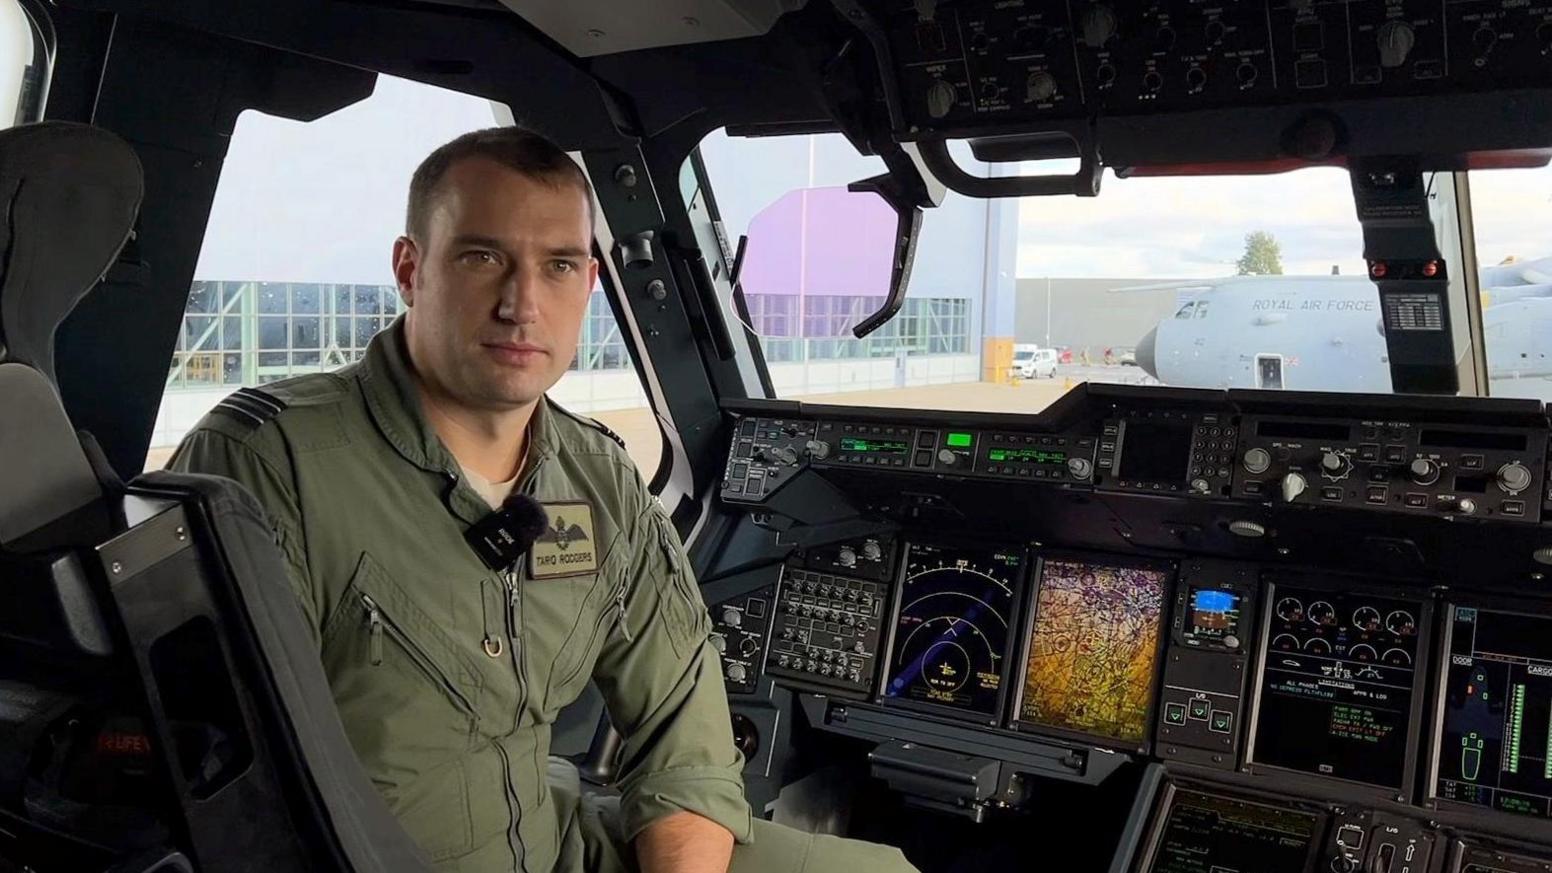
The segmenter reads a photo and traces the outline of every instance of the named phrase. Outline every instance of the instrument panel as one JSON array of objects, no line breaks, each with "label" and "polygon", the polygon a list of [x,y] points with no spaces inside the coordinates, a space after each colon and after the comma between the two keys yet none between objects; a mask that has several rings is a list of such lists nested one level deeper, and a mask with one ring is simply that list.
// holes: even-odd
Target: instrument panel
[{"label": "instrument panel", "polygon": [[[1238,392],[1151,391],[1088,385],[1039,416],[894,412],[755,402],[733,423],[721,505],[788,545],[774,572],[769,642],[730,689],[735,704],[794,694],[814,729],[885,744],[870,758],[873,775],[925,806],[979,819],[990,809],[1019,806],[1034,777],[1096,784],[1127,762],[1159,762],[1167,775],[1126,873],[1223,870],[1425,873],[1544,869],[1552,854],[1552,603],[1542,588],[1552,535],[1546,512],[1548,421],[1541,407],[1516,401],[1437,401]],[[1368,489],[1384,485],[1386,500],[1368,500]]]}]

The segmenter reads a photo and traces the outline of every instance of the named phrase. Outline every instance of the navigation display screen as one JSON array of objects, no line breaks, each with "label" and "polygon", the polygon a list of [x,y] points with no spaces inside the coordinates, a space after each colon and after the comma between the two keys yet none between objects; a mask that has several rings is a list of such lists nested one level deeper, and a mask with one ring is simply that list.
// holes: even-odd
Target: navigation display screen
[{"label": "navigation display screen", "polygon": [[1317,814],[1243,801],[1232,798],[1182,790],[1175,793],[1159,843],[1146,873],[1303,873],[1311,857],[1321,821]]},{"label": "navigation display screen", "polygon": [[1169,575],[1165,570],[1086,561],[1049,559],[1042,564],[1016,718],[1024,723],[1105,738],[1133,745],[1144,741],[1153,701],[1163,612]]},{"label": "navigation display screen", "polygon": [[1437,798],[1546,819],[1552,802],[1552,619],[1510,612],[1455,606],[1452,613],[1452,633],[1445,680],[1442,727],[1439,733]]},{"label": "navigation display screen", "polygon": [[1192,432],[1192,425],[1186,422],[1176,423],[1128,422],[1125,428],[1118,473],[1120,480],[1152,482],[1179,482],[1186,479],[1190,463]]},{"label": "navigation display screen", "polygon": [[1414,692],[1420,604],[1355,592],[1334,592],[1277,586],[1272,597],[1252,760],[1258,763],[1396,789],[1403,787],[1408,735]]},{"label": "navigation display screen", "polygon": [[1018,550],[952,548],[918,543],[908,545],[900,608],[897,614],[889,680],[885,686],[885,698],[938,705],[992,720],[999,717],[1002,685],[1024,555]]}]

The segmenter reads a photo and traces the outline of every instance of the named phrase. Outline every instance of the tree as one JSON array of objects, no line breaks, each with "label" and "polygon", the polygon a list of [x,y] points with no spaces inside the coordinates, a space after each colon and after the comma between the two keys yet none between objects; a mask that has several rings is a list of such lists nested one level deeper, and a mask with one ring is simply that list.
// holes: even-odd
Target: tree
[{"label": "tree", "polygon": [[1267,232],[1258,230],[1245,235],[1245,251],[1237,263],[1238,275],[1283,275],[1280,246],[1273,235]]}]

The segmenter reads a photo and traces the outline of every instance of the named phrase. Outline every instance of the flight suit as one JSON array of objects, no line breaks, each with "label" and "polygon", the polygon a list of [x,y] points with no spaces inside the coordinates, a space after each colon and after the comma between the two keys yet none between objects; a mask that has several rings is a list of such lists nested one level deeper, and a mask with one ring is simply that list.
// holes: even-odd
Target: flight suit
[{"label": "flight suit", "polygon": [[[615,438],[600,426],[541,400],[530,426],[525,469],[515,488],[545,505],[550,524],[524,559],[508,572],[491,571],[464,540],[464,531],[492,512],[421,415],[400,320],[372,340],[363,361],[335,373],[306,376],[230,395],[199,423],[171,460],[174,470],[229,476],[250,487],[265,507],[314,636],[346,731],[369,777],[439,872],[634,870],[630,840],[659,817],[686,809],[720,824],[736,837],[733,871],[911,870],[895,849],[828,837],[815,838],[752,817],[742,792],[741,756],[734,746],[718,656],[709,643],[710,621],[676,532]],[[558,712],[578,696],[594,680],[624,738],[618,801],[583,800],[576,785],[550,774],[550,730]]]}]

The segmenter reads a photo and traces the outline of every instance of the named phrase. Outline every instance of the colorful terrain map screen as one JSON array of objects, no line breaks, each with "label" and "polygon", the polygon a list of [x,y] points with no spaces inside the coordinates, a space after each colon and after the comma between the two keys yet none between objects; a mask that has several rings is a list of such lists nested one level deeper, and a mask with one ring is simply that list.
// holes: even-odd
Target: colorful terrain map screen
[{"label": "colorful terrain map screen", "polygon": [[1019,722],[1137,745],[1146,737],[1153,699],[1163,612],[1169,573],[1159,569],[1072,560],[1047,560],[1042,567],[1017,714]]}]

